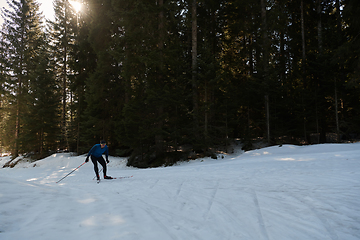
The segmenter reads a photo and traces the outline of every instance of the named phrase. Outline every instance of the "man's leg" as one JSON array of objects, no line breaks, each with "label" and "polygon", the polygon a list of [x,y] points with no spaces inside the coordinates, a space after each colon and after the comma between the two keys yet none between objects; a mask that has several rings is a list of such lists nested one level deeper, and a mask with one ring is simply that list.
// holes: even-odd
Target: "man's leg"
[{"label": "man's leg", "polygon": [[97,179],[101,179],[99,177],[99,172],[97,162],[97,158],[93,156],[91,156],[92,163],[94,164],[94,169]]},{"label": "man's leg", "polygon": [[103,157],[99,157],[101,158],[97,158],[98,162],[102,165],[103,169],[104,177],[106,176],[107,168],[106,163]]}]

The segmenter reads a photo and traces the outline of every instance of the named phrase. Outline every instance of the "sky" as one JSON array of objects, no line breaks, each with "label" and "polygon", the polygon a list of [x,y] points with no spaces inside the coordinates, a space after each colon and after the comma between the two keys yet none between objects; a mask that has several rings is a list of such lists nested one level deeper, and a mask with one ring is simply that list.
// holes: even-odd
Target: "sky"
[{"label": "sky", "polygon": [[[52,19],[53,20],[54,13],[52,0],[37,0],[37,2],[41,4],[40,9],[43,13],[44,17],[48,19]],[[1,9],[4,7],[8,8],[7,0],[0,0],[0,7]],[[1,16],[0,18],[0,25],[2,25],[4,21],[4,20]]]}]

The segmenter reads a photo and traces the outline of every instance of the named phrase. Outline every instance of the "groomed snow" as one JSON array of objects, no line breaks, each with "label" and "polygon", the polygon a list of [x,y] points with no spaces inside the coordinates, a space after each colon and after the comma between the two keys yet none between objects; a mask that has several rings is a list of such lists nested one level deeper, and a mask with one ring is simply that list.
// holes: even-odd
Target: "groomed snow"
[{"label": "groomed snow", "polygon": [[[360,240],[360,142],[351,144],[328,144],[308,146],[282,145],[226,156],[217,160],[207,159],[185,162],[173,167],[146,169],[127,168],[125,159],[110,157],[108,175],[115,177],[130,176],[134,178],[103,180],[98,184],[94,181],[93,164],[89,162],[59,183],[56,182],[84,162],[85,156],[74,157],[69,154],[56,154],[35,163],[22,163],[13,168],[0,168],[0,239],[5,240],[30,239],[39,240],[117,239],[126,240],[223,240],[227,239],[236,240],[316,240]],[[10,158],[0,158],[0,167]]]}]

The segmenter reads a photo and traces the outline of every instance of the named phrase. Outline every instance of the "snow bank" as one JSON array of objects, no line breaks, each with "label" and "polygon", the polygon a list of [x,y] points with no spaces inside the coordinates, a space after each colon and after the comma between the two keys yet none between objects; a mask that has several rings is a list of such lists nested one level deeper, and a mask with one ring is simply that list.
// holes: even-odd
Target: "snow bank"
[{"label": "snow bank", "polygon": [[[7,168],[0,169],[0,240],[17,239],[123,239],[127,240],[192,239],[218,240],[223,239],[237,239],[311,240],[342,239],[351,240],[360,239],[360,205],[359,201],[360,187],[360,143],[355,144],[328,144],[308,146],[282,145],[251,151],[238,155],[226,155],[223,159],[215,160],[209,158],[182,163],[172,167],[148,169],[127,168],[125,159],[110,157],[108,174],[116,177],[133,175],[135,177],[118,180],[103,180],[98,185],[93,179],[93,166],[90,161],[57,185],[55,182],[83,163],[86,156],[73,157],[69,154],[56,154],[35,163],[24,163],[11,169]],[[0,158],[1,165],[6,159]]]}]

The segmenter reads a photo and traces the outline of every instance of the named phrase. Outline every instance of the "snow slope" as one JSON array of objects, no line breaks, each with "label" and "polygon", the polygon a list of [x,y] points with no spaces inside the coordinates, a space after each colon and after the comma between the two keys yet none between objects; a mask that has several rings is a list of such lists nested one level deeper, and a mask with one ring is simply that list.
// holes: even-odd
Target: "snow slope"
[{"label": "snow slope", "polygon": [[[127,168],[125,159],[110,157],[108,174],[115,177],[134,175],[132,179],[104,180],[99,184],[92,180],[94,176],[92,162],[88,163],[59,183],[54,183],[84,162],[85,156],[73,157],[68,154],[55,154],[44,160],[32,164],[24,163],[13,168],[0,168],[0,240],[31,239],[41,240],[58,239],[101,239],[146,240],[191,239],[222,240],[227,239],[270,240],[351,240],[360,239],[360,143],[353,144],[330,144],[307,146],[299,146],[285,145],[281,147],[276,146],[225,157],[219,160],[205,159],[182,163],[176,166],[164,168],[144,169]],[[0,167],[6,162],[6,158],[0,158]]]}]

